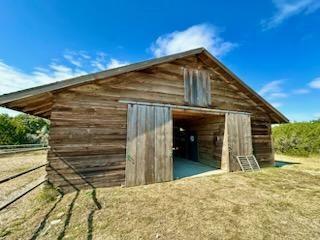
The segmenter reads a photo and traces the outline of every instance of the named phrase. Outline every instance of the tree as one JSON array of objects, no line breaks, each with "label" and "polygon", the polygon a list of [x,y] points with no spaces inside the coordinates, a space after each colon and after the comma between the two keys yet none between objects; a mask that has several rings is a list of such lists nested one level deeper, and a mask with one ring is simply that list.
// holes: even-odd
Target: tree
[{"label": "tree", "polygon": [[40,143],[47,144],[49,125],[49,121],[44,119],[32,116],[25,114],[21,114],[15,117],[11,117],[6,114],[0,114],[0,144],[4,145],[21,144],[29,144]]}]

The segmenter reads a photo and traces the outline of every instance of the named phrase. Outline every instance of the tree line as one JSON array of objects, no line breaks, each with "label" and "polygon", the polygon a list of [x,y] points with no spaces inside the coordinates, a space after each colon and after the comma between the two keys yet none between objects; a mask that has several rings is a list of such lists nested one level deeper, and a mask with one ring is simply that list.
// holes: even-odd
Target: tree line
[{"label": "tree line", "polygon": [[0,145],[7,145],[30,144],[43,144],[47,145],[48,141],[49,121],[44,119],[32,116],[25,114],[21,114],[13,117],[6,114],[0,114]]},{"label": "tree line", "polygon": [[274,147],[276,152],[289,155],[303,156],[316,155],[320,154],[320,120],[314,120],[316,121],[302,122],[298,122],[279,125],[272,128],[273,138]]}]

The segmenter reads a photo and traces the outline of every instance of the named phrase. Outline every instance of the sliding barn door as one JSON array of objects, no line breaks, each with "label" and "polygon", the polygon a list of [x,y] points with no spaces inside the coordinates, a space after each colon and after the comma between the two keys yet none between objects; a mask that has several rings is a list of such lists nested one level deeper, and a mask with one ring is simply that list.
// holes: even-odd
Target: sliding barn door
[{"label": "sliding barn door", "polygon": [[173,137],[172,116],[171,109],[167,107],[149,106],[143,105],[129,104],[128,107],[127,137],[126,158],[126,186],[133,186],[173,180],[172,146]]},{"label": "sliding barn door", "polygon": [[225,123],[224,140],[222,157],[222,161],[221,165],[223,169],[230,171],[236,171],[241,169],[236,159],[236,156],[251,155],[253,152],[252,143],[251,122],[250,115],[246,114],[231,113],[227,113],[225,117]]}]

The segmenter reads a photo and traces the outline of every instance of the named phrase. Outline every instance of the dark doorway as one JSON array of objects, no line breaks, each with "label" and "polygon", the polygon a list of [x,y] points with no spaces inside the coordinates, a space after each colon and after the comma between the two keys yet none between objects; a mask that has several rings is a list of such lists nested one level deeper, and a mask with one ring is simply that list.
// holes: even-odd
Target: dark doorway
[{"label": "dark doorway", "polygon": [[175,124],[174,127],[173,156],[183,158],[194,161],[198,161],[199,156],[198,151],[198,136],[196,132],[191,130],[188,130],[185,125],[183,125]]},{"label": "dark doorway", "polygon": [[198,144],[198,136],[196,132],[194,131],[187,131],[187,135],[186,133],[187,139],[186,138],[187,146],[187,159],[189,159],[195,161],[199,161]]},{"label": "dark doorway", "polygon": [[220,151],[217,147],[216,141],[218,133],[218,130],[220,126],[216,125],[218,118],[214,116],[196,113],[189,114],[189,113],[178,113],[173,112],[173,174],[175,179],[193,176],[218,169],[219,160],[215,155],[215,150],[219,155]]}]

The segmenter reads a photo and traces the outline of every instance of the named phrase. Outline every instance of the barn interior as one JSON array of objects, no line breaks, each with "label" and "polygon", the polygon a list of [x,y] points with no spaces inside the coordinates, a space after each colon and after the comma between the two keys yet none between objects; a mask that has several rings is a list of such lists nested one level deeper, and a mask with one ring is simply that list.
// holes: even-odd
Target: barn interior
[{"label": "barn interior", "polygon": [[173,173],[174,179],[182,178],[210,172],[221,168],[221,160],[224,129],[224,115],[214,115],[206,113],[185,111],[173,111]]}]

